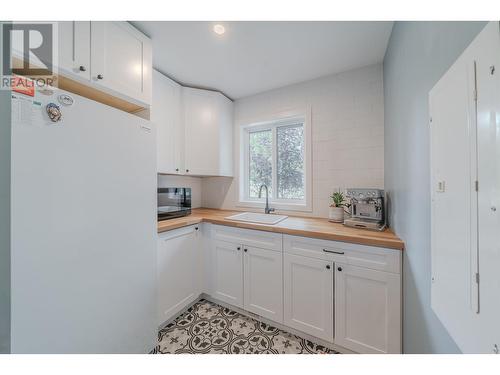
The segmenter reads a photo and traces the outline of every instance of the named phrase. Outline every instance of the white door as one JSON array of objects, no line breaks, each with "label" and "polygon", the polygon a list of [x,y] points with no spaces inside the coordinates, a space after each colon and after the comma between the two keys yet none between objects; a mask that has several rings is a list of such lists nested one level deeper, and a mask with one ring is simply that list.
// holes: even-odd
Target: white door
[{"label": "white door", "polygon": [[160,325],[174,316],[192,302],[199,296],[199,268],[199,253],[197,243],[197,232],[196,227],[191,226],[161,234],[158,240],[158,258],[157,262],[158,292],[158,305],[159,311],[158,324]]},{"label": "white door", "polygon": [[106,88],[144,103],[149,104],[151,100],[151,41],[127,22],[115,22],[91,21],[91,77],[92,81]]},{"label": "white door", "polygon": [[249,247],[244,245],[244,309],[279,323],[283,322],[282,255],[279,251],[266,250],[254,247]]},{"label": "white door", "polygon": [[334,279],[333,262],[329,261],[288,254],[284,254],[284,324],[291,327],[314,336],[328,341],[333,343],[333,285]]},{"label": "white door", "polygon": [[[479,224],[478,239],[479,248],[478,281],[479,289],[477,299],[478,322],[474,333],[477,342],[473,344],[468,339],[469,345],[475,352],[488,353],[498,352],[500,347],[500,327],[498,320],[500,313],[500,300],[499,296],[500,284],[500,193],[500,56],[499,22],[493,22],[488,26],[491,37],[487,43],[483,43],[480,54],[476,57],[478,98],[477,103],[477,157],[479,189],[478,200],[478,220]],[[469,352],[473,350],[468,348]]]},{"label": "white door", "polygon": [[499,21],[489,22],[429,93],[429,103],[432,119],[431,128],[431,258],[432,262],[431,307],[463,353],[492,353],[500,351],[500,326],[498,322],[500,307],[498,292],[500,285],[499,268],[500,258],[499,213],[500,203],[498,191],[500,183],[499,148],[499,123],[500,83],[499,79],[500,55],[500,38]]},{"label": "white door", "polygon": [[243,276],[242,245],[223,241],[214,241],[212,249],[212,296],[222,301],[241,308],[243,307]]},{"label": "white door", "polygon": [[58,50],[59,68],[70,77],[86,81],[90,80],[91,67],[90,64],[90,21],[63,21],[57,22],[58,28]]},{"label": "white door", "polygon": [[151,110],[151,121],[156,125],[157,133],[157,163],[158,173],[174,174],[183,173],[182,153],[184,141],[184,137],[181,119],[181,86],[156,70],[153,73],[153,102]]},{"label": "white door", "polygon": [[219,175],[219,131],[216,119],[216,104],[215,96],[217,93],[205,90],[187,88],[183,88],[183,98],[185,137],[185,173],[195,175]]},{"label": "white door", "polygon": [[401,288],[399,275],[391,273],[336,263],[335,276],[335,343],[344,347],[360,353],[401,353],[401,312],[400,299]]}]

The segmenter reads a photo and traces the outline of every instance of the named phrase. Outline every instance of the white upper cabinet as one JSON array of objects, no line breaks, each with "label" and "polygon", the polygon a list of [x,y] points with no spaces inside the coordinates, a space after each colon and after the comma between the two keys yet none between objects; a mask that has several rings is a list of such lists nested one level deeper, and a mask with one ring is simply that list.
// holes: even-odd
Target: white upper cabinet
[{"label": "white upper cabinet", "polygon": [[346,264],[335,263],[335,344],[339,345],[360,353],[401,353],[401,286],[400,275]]},{"label": "white upper cabinet", "polygon": [[151,40],[127,22],[89,21],[62,21],[58,23],[58,51],[59,59],[58,63],[61,75],[142,107],[146,106],[151,104],[152,88],[152,53]]},{"label": "white upper cabinet", "polygon": [[157,169],[158,173],[173,174],[184,173],[183,163],[184,137],[183,127],[181,119],[181,86],[156,70],[153,73],[153,96],[150,120],[156,125],[157,133]]},{"label": "white upper cabinet", "polygon": [[208,176],[232,176],[233,172],[232,134],[233,112],[233,103],[220,93],[212,91],[190,88],[183,88],[183,112],[185,132],[185,174]]},{"label": "white upper cabinet", "polygon": [[91,55],[90,50],[91,46],[90,35],[90,21],[62,21],[58,23],[58,37],[59,43],[58,47],[59,69],[65,73],[72,76],[77,79],[86,81],[90,80],[90,63]]},{"label": "white upper cabinet", "polygon": [[126,22],[98,22],[91,22],[91,80],[97,84],[145,103],[151,103],[151,96],[152,52],[150,39]]}]

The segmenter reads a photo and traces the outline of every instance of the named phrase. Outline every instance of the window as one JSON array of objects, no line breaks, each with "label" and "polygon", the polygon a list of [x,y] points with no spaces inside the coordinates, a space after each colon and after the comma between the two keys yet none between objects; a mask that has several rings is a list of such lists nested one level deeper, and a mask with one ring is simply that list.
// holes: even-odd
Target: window
[{"label": "window", "polygon": [[263,190],[263,196],[259,199],[259,190],[262,185],[267,185],[269,192],[269,198],[275,208],[281,209],[302,210],[310,210],[308,167],[310,149],[307,123],[305,115],[244,126],[241,132],[241,160],[240,165],[243,170],[240,176],[240,206],[261,207],[265,199]]}]

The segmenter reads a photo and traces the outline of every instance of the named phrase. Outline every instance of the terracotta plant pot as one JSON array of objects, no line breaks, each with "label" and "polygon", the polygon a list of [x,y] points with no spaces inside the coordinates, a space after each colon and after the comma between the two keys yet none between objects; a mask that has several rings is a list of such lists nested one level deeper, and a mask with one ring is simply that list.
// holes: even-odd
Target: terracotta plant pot
[{"label": "terracotta plant pot", "polygon": [[330,207],[329,210],[329,221],[339,223],[343,223],[344,221],[344,208],[342,207]]}]

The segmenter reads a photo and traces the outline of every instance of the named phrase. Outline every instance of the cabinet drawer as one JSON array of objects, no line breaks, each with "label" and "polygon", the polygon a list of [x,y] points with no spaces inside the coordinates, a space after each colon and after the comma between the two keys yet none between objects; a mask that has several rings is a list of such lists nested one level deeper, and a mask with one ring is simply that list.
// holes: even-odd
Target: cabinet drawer
[{"label": "cabinet drawer", "polygon": [[195,232],[199,226],[199,224],[198,224],[171,230],[164,232],[159,233],[158,235],[158,239],[166,241],[179,237]]},{"label": "cabinet drawer", "polygon": [[266,232],[262,231],[230,227],[226,226],[214,225],[212,227],[211,236],[212,240],[216,240],[242,244],[263,249],[267,249],[282,252],[282,234]]},{"label": "cabinet drawer", "polygon": [[324,240],[297,236],[283,235],[283,248],[286,253],[333,261],[371,269],[397,273],[401,273],[401,251],[371,246]]}]

